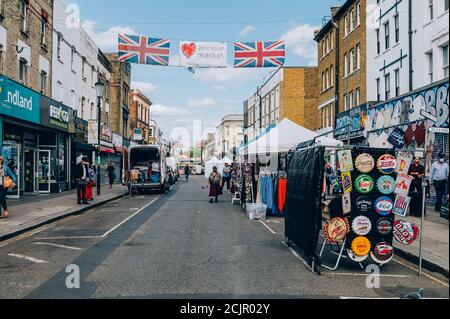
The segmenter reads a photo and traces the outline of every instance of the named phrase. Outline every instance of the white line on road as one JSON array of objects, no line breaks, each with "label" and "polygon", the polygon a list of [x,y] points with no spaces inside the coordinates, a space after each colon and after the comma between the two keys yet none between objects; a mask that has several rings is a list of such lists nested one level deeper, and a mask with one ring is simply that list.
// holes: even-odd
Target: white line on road
[{"label": "white line on road", "polygon": [[103,238],[107,236],[125,223],[143,211],[148,207],[158,200],[161,197],[158,197],[154,199],[154,200],[147,204],[143,207],[133,214],[111,229],[101,236]]},{"label": "white line on road", "polygon": [[40,238],[36,238],[36,240],[41,240],[39,241],[46,240],[59,240],[76,239],[100,239],[104,237],[100,236],[69,236],[67,237],[54,237]]},{"label": "white line on road", "polygon": [[259,220],[272,234],[277,235],[282,235],[281,233],[277,233],[270,228],[264,221],[260,220]]},{"label": "white line on road", "polygon": [[47,263],[49,262],[32,257],[19,254],[17,254],[9,253],[8,256],[15,257],[17,258],[26,260],[31,262],[40,264]]},{"label": "white line on road", "polygon": [[82,248],[75,247],[71,246],[62,245],[50,243],[39,242],[35,242],[32,244],[37,245],[39,245],[50,246],[65,249],[80,251],[82,251]]}]

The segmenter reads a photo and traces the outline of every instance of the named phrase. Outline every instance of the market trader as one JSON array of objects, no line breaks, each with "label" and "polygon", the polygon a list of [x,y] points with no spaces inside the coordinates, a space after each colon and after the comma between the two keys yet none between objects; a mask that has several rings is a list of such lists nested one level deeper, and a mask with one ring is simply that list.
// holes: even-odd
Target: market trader
[{"label": "market trader", "polygon": [[431,170],[431,178],[436,191],[436,200],[435,209],[438,213],[441,211],[443,204],[443,198],[445,194],[447,184],[449,175],[449,165],[445,161],[445,154],[440,152],[439,157],[439,161],[434,163]]},{"label": "market trader", "polygon": [[413,199],[410,206],[410,212],[411,216],[417,216],[417,217],[421,216],[423,196],[423,178],[425,173],[425,169],[423,165],[421,165],[421,157],[415,157],[413,162],[410,167],[409,171],[409,175],[415,177],[411,184],[409,196]]}]

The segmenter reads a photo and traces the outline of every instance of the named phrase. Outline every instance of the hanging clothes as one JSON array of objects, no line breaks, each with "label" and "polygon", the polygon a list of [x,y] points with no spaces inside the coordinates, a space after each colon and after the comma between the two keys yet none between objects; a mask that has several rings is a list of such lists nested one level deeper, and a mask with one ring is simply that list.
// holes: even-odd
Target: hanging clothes
[{"label": "hanging clothes", "polygon": [[260,175],[260,179],[259,183],[260,187],[260,194],[261,202],[265,204],[266,204],[268,210],[273,210],[274,208],[274,194],[273,183],[271,175]]},{"label": "hanging clothes", "polygon": [[284,213],[286,201],[287,187],[287,180],[286,176],[279,176],[278,179],[278,187],[277,192],[278,196],[277,197],[277,208],[280,213]]}]

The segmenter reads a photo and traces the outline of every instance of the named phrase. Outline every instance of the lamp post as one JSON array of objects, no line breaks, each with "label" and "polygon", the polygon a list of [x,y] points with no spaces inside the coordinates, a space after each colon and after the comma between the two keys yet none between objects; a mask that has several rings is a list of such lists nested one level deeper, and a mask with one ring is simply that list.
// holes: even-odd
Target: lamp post
[{"label": "lamp post", "polygon": [[98,125],[97,129],[98,129],[97,135],[98,140],[97,159],[97,192],[97,196],[100,196],[101,192],[101,188],[100,185],[101,181],[100,168],[100,164],[101,142],[101,137],[100,139],[101,131],[101,99],[102,99],[104,95],[105,85],[100,81],[98,81],[95,85],[97,98],[98,114],[97,119]]}]

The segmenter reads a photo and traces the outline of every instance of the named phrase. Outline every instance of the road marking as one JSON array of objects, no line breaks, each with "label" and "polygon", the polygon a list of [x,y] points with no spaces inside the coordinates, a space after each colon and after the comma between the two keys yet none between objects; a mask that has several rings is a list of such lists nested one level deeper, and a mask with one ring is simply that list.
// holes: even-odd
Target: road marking
[{"label": "road marking", "polygon": [[67,249],[71,250],[82,251],[82,249],[77,247],[62,245],[50,243],[39,242],[35,242],[34,245],[42,245],[55,247],[60,248]]},{"label": "road marking", "polygon": [[310,270],[311,270],[311,267],[293,248],[288,246],[284,241],[281,241],[282,244],[289,249],[294,256],[299,260]]},{"label": "road marking", "polygon": [[[379,297],[347,297],[341,296],[340,299],[352,299],[371,300],[399,300],[402,298],[398,297],[391,297],[387,298]],[[422,300],[448,300],[448,298],[422,298]]]},{"label": "road marking", "polygon": [[17,254],[9,253],[8,256],[15,257],[17,258],[26,260],[31,262],[40,264],[47,263],[49,262],[32,257],[19,254]]},{"label": "road marking", "polygon": [[[448,283],[446,283],[424,272],[422,272],[422,276],[423,275],[432,280],[448,288],[450,288],[449,287]],[[407,268],[415,271],[418,272],[418,270],[404,263],[403,263],[396,259],[393,259],[393,261]]]},{"label": "road marking", "polygon": [[264,221],[260,220],[259,220],[272,234],[277,235],[282,235],[281,233],[277,233],[270,228]]},{"label": "road marking", "polygon": [[[371,274],[365,273],[342,273],[326,272],[322,272],[323,275],[328,275],[347,276],[367,276]],[[409,275],[397,275],[383,274],[378,275],[381,277],[400,278],[411,278],[411,276]]]},{"label": "road marking", "polygon": [[42,238],[38,238],[36,239],[42,241],[52,240],[56,240],[75,239],[73,240],[80,239],[101,239],[106,237],[111,233],[128,221],[140,213],[151,205],[159,199],[161,197],[157,197],[149,203],[144,206],[121,222],[100,236],[84,236],[62,237],[56,237]]},{"label": "road marking", "polygon": [[101,236],[103,238],[107,237],[108,235],[124,224],[135,216],[142,212],[143,211],[148,207],[158,200],[161,197],[157,197],[149,203],[144,206],[133,214],[111,229]]}]

